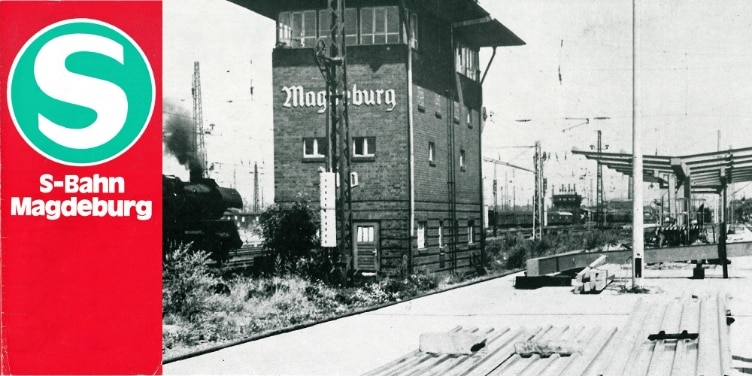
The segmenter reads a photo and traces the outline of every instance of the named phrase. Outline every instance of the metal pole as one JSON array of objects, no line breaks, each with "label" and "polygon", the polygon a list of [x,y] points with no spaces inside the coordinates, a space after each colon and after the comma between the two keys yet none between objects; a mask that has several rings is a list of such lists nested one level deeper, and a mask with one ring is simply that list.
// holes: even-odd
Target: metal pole
[{"label": "metal pole", "polygon": [[538,239],[542,239],[543,229],[544,224],[543,201],[543,157],[542,150],[540,142],[537,142],[538,154],[538,163],[537,167],[538,177],[537,193],[538,225],[538,230],[539,232]]},{"label": "metal pole", "polygon": [[508,200],[509,192],[507,182],[508,184],[508,178],[507,171],[505,171],[505,177],[504,192],[505,198],[503,204],[507,205],[506,206],[505,211],[509,211],[509,204]]},{"label": "metal pole", "polygon": [[641,149],[641,121],[638,117],[640,113],[638,100],[640,92],[639,87],[639,81],[637,75],[637,69],[639,66],[638,45],[640,41],[640,31],[638,15],[639,4],[639,0],[633,0],[632,7],[632,52],[633,56],[632,63],[632,135],[633,169],[632,173],[633,179],[633,249],[632,288],[639,288],[642,286],[644,258],[643,251],[644,251],[643,212],[642,204],[643,196],[642,187],[643,177],[642,173],[643,167],[643,163]]},{"label": "metal pole", "polygon": [[[602,165],[599,160],[597,162],[597,184],[596,203],[597,207],[596,210],[596,214],[597,228],[602,229],[605,222],[603,195]],[[601,134],[601,130],[597,130],[597,152],[600,159],[602,149]]]},{"label": "metal pole", "polygon": [[659,219],[660,220],[659,227],[662,227],[664,222],[663,217],[663,208],[664,203],[663,194],[661,197],[661,203]]},{"label": "metal pole", "polygon": [[497,189],[498,185],[496,175],[496,166],[494,163],[494,169],[493,192],[494,201],[493,218],[493,233],[495,238],[498,233],[497,219],[498,217],[498,196]]},{"label": "metal pole", "polygon": [[[728,215],[724,212],[723,219],[720,225],[719,257],[720,257],[722,265],[723,278],[727,279],[728,277],[727,255],[726,248]],[[727,199],[727,194],[728,186],[724,181],[723,191],[723,195],[722,199],[723,203],[723,207],[722,212],[726,211]]]},{"label": "metal pole", "polygon": [[538,187],[538,154],[537,141],[535,145],[534,160],[534,168],[535,172],[534,177],[534,190],[532,210],[532,217],[533,221],[532,228],[532,234],[533,238],[535,240],[537,227],[536,228],[537,218],[537,207],[536,207]]},{"label": "metal pole", "polygon": [[407,52],[407,88],[408,134],[409,156],[409,225],[410,242],[408,249],[408,273],[412,275],[413,265],[413,243],[412,239],[416,236],[415,231],[415,178],[414,145],[414,125],[413,102],[413,63],[411,42],[412,36],[412,28],[410,24],[411,20],[406,8],[404,0],[400,0],[400,4],[401,16],[403,19],[402,25],[404,34],[407,38],[406,43],[408,45]]}]

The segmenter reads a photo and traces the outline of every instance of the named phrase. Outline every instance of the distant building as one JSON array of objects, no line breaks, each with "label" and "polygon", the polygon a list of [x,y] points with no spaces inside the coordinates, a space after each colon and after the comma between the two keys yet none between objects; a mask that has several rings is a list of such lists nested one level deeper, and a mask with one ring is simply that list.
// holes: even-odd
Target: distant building
[{"label": "distant building", "polygon": [[221,219],[226,220],[232,220],[236,224],[238,228],[249,228],[259,225],[260,213],[256,212],[226,212]]},{"label": "distant building", "polygon": [[580,194],[575,192],[561,192],[557,194],[553,194],[552,198],[553,210],[570,212],[573,216],[573,223],[576,224],[580,223],[583,218],[580,217],[583,213],[581,206],[583,198]]},{"label": "distant building", "polygon": [[[352,136],[352,170],[358,173],[359,186],[352,190],[354,252],[344,256],[350,268],[361,271],[392,273],[416,270],[465,272],[482,260],[484,251],[481,138],[484,116],[481,67],[478,56],[480,48],[525,44],[473,0],[349,0],[345,8],[350,132]],[[325,83],[314,59],[312,49],[319,37],[328,36],[330,18],[326,1],[277,0],[273,1],[230,0],[277,21],[277,46],[273,52],[275,180],[275,202],[290,203],[301,192],[318,201],[319,168],[324,168],[327,147]],[[411,144],[414,157],[411,169]]]}]

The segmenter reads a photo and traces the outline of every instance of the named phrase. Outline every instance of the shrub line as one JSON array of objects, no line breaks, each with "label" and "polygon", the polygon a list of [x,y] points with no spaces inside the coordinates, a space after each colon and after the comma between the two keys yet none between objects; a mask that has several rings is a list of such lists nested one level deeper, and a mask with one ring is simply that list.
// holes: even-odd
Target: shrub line
[{"label": "shrub line", "polygon": [[457,289],[500,278],[523,271],[525,269],[515,269],[517,270],[505,271],[499,274],[479,278],[459,283],[443,290],[437,290],[414,296],[398,301],[389,302],[369,307],[357,309],[341,315],[338,315],[327,318],[276,330],[242,339],[232,341],[193,352],[163,359],[162,364],[167,364],[222,350],[231,347],[286,333],[292,332],[325,323],[373,311],[440,293],[446,292]]}]

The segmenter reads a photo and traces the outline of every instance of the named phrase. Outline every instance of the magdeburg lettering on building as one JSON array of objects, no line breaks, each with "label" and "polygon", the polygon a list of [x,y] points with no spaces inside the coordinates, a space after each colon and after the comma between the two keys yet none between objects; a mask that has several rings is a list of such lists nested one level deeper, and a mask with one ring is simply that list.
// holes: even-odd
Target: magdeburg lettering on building
[{"label": "magdeburg lettering on building", "polygon": [[[360,106],[385,106],[387,112],[392,112],[396,104],[396,93],[394,89],[359,89],[355,83],[351,89],[346,92],[349,105]],[[327,106],[326,90],[317,91],[307,90],[300,84],[295,86],[283,86],[281,90],[287,95],[282,107],[292,108],[297,107],[318,107],[317,113],[323,113],[327,111]]]}]

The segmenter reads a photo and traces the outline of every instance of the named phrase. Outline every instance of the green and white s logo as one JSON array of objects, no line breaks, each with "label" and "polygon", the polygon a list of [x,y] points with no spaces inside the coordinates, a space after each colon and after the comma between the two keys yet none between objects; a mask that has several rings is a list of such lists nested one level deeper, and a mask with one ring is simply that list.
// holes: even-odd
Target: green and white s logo
[{"label": "green and white s logo", "polygon": [[152,69],[144,53],[131,37],[121,30],[107,23],[90,19],[70,19],[53,24],[36,33],[22,48],[16,57],[10,71],[7,97],[11,116],[20,134],[31,147],[47,158],[66,165],[83,166],[97,165],[115,158],[130,148],[142,135],[151,117],[154,108],[156,87]]}]

